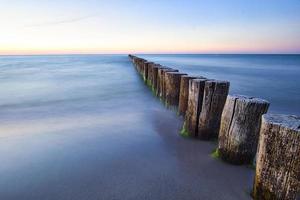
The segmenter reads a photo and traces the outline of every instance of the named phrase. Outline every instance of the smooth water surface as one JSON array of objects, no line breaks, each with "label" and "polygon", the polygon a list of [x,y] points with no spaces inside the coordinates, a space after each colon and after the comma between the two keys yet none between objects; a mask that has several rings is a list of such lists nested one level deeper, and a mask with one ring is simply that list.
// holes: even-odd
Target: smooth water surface
[{"label": "smooth water surface", "polygon": [[[213,159],[210,155],[217,143],[182,138],[178,133],[182,125],[182,120],[172,110],[167,110],[143,83],[126,55],[72,55],[68,56],[0,56],[0,199],[9,200],[16,199],[39,200],[126,199],[244,199],[248,199],[253,179],[253,171],[246,167],[233,166]],[[277,63],[283,59],[276,58],[271,68],[270,61],[255,57],[251,59],[216,56],[216,60],[209,56],[146,56],[148,58],[163,64],[175,66],[185,72],[203,75],[214,78],[228,79],[232,82],[231,92],[255,95],[269,99],[273,104],[272,111],[298,113],[299,89],[299,80],[295,78],[299,70],[295,62],[299,63],[298,56],[286,61],[285,70]]]},{"label": "smooth water surface", "polygon": [[231,94],[239,94],[252,96],[266,99],[271,103],[269,111],[273,113],[290,114],[300,115],[300,55],[217,55],[219,54],[211,55],[139,55],[150,61],[152,61],[178,69],[183,72],[193,75],[200,75],[214,79],[227,80],[231,82],[230,91]]}]

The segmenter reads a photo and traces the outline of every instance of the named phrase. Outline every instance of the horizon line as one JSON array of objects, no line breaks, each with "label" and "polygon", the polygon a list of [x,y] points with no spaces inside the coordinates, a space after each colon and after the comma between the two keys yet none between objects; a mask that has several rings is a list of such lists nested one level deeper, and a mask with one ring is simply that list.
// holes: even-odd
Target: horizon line
[{"label": "horizon line", "polygon": [[51,56],[70,55],[182,55],[186,54],[191,55],[300,55],[300,51],[299,53],[289,52],[290,53],[285,52],[279,53],[281,52],[276,53],[260,52],[223,52],[217,53],[209,52],[205,53],[201,52],[159,52],[156,53],[150,52],[149,53],[145,52],[129,53],[131,52],[113,53],[106,52],[108,53],[46,53],[20,54],[0,54],[0,56]]}]

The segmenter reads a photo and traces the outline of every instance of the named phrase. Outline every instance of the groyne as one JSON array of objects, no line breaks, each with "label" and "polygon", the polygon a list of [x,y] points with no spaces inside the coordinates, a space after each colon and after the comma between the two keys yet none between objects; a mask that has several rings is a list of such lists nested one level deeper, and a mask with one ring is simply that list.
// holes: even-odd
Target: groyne
[{"label": "groyne", "polygon": [[145,82],[152,90],[154,94],[162,100],[166,106],[173,108],[178,109],[178,113],[184,117],[184,125],[181,134],[201,140],[205,140],[218,139],[218,147],[215,153],[218,157],[226,162],[237,165],[248,164],[255,164],[255,175],[252,195],[254,199],[264,200],[275,199],[296,199],[300,198],[300,117],[289,115],[276,115],[267,113],[269,105],[268,101],[262,99],[240,95],[228,95],[230,85],[229,81],[215,80],[200,76],[193,77],[174,69],[151,62],[133,55],[128,55],[134,66]]}]

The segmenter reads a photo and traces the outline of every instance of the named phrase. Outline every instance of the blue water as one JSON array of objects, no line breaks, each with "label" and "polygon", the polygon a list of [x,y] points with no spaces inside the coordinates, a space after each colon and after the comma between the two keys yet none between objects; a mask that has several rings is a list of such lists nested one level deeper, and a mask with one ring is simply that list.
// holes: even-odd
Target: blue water
[{"label": "blue water", "polygon": [[193,75],[201,75],[209,78],[227,80],[231,82],[230,91],[231,94],[240,94],[253,96],[263,98],[269,101],[271,104],[269,111],[273,113],[291,114],[300,115],[300,55],[139,55],[149,60],[178,69],[183,72]]},{"label": "blue water", "polygon": [[[253,171],[247,168],[228,165],[211,158],[210,154],[217,144],[181,138],[178,134],[183,122],[173,111],[166,109],[152,94],[140,78],[126,55],[61,55],[59,56],[0,56],[0,199],[10,200],[25,199],[61,200],[104,199],[250,199],[248,192],[251,188]],[[184,55],[142,55],[150,60],[177,68],[187,73],[231,81],[231,93],[251,95],[268,99],[272,104],[270,112],[300,114],[299,101],[299,66],[300,60],[299,56]]]}]

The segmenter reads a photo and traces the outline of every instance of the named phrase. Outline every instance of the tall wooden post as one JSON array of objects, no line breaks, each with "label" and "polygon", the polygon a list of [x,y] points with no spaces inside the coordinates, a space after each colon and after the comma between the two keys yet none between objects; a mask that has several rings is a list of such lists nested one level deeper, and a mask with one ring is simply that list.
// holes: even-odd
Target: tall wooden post
[{"label": "tall wooden post", "polygon": [[156,95],[159,97],[161,97],[162,86],[163,74],[163,70],[172,69],[167,67],[162,66],[162,67],[158,69],[157,80],[157,85],[156,89],[157,87]]},{"label": "tall wooden post", "polygon": [[139,69],[138,64],[139,58],[137,57],[134,58],[134,63],[135,67],[139,73]]},{"label": "tall wooden post", "polygon": [[210,80],[205,83],[203,102],[201,111],[199,119],[198,132],[198,136],[200,139],[207,140],[213,138],[217,138],[218,136],[221,118],[222,113],[223,109],[229,90],[229,82],[227,81]]},{"label": "tall wooden post", "polygon": [[183,75],[182,77],[181,75],[180,86],[179,104],[178,111],[178,113],[181,115],[185,116],[185,114],[187,110],[188,105],[189,87],[189,80],[199,78],[205,79],[205,77],[198,76],[198,77],[191,76],[187,75]]},{"label": "tall wooden post", "polygon": [[201,111],[202,107],[202,103],[204,92],[205,83],[208,79],[190,79],[189,82],[189,88],[188,105],[187,112],[186,112],[184,128],[187,132],[189,136],[196,137],[198,136],[198,129],[199,115]]},{"label": "tall wooden post", "polygon": [[137,58],[136,61],[136,66],[138,70],[139,74],[141,74],[141,59]]},{"label": "tall wooden post", "polygon": [[164,82],[165,77],[165,73],[168,72],[178,72],[178,70],[173,70],[175,69],[164,67],[166,68],[160,68],[158,71],[158,83],[157,81],[158,89],[158,96],[164,100],[165,95],[163,94],[165,94],[165,90],[164,85],[165,87],[165,80]]},{"label": "tall wooden post", "polygon": [[145,82],[147,83],[148,79],[148,72],[149,64],[150,64],[152,63],[147,61],[143,63],[143,77]]},{"label": "tall wooden post", "polygon": [[147,82],[146,82],[149,87],[152,87],[152,78],[153,80],[152,75],[153,74],[152,71],[154,63],[152,62],[148,62],[148,73]]},{"label": "tall wooden post", "polygon": [[219,132],[219,141],[218,150],[221,158],[224,160],[234,164],[252,164],[256,153],[260,128],[261,116],[267,112],[269,106],[268,102],[262,99],[238,95],[229,95],[227,98],[222,115],[220,131]]},{"label": "tall wooden post", "polygon": [[267,114],[262,116],[262,123],[260,133],[259,143],[257,156],[255,181],[253,191],[253,198],[259,200],[267,200],[271,199],[278,200],[298,200],[300,197],[300,126],[300,116],[286,115]]},{"label": "tall wooden post", "polygon": [[176,106],[174,107],[178,106],[179,100],[180,86],[180,82],[181,76],[186,75],[186,74],[178,72],[166,72],[165,77],[165,101],[167,106],[172,106],[170,107]]},{"label": "tall wooden post", "polygon": [[162,66],[158,64],[154,64],[152,68],[152,86],[155,93],[156,93],[157,89],[157,84],[158,72],[158,68],[159,70]]},{"label": "tall wooden post", "polygon": [[142,59],[141,58],[138,62],[139,71],[143,78],[145,77],[145,62],[148,62],[146,60]]},{"label": "tall wooden post", "polygon": [[162,100],[165,100],[166,98],[166,82],[167,78],[166,77],[166,73],[171,72],[177,72],[179,71],[171,68],[168,70],[163,70],[162,79],[162,85],[161,96]]}]

